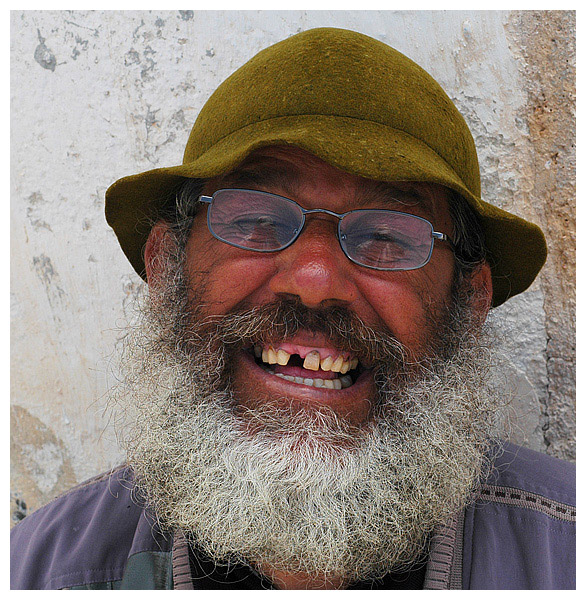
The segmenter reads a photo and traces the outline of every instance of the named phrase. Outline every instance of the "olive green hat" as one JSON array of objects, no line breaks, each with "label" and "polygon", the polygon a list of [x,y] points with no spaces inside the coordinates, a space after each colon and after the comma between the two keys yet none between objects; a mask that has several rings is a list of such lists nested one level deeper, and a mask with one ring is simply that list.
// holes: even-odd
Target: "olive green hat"
[{"label": "olive green hat", "polygon": [[422,181],[439,183],[461,194],[477,212],[485,231],[493,280],[493,307],[527,289],[536,277],[546,258],[546,246],[543,234],[537,226],[481,200],[480,177],[474,140],[463,118],[447,95],[431,76],[407,57],[382,42],[356,32],[333,28],[319,28],[302,32],[261,51],[221,84],[203,107],[192,129],[185,151],[182,165],[152,170],[118,180],[106,191],[106,217],[134,269],[145,278],[143,251],[153,221],[183,178],[210,178],[230,171],[255,149],[266,145],[288,144],[300,147],[348,173],[383,181]]}]

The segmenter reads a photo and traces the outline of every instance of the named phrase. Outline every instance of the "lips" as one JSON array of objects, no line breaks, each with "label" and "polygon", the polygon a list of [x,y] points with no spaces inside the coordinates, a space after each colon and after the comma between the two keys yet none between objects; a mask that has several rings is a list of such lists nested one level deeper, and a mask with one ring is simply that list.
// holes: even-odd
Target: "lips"
[{"label": "lips", "polygon": [[278,344],[255,344],[252,349],[258,365],[269,373],[288,381],[301,385],[332,390],[340,390],[352,386],[358,374],[359,359],[350,353],[333,348],[322,346],[318,347],[301,345],[291,342],[282,342]]},{"label": "lips", "polygon": [[[247,344],[241,351],[236,353],[232,381],[235,404],[245,415],[247,410],[270,410],[269,407],[280,410],[320,410],[324,408],[332,411],[350,425],[362,427],[370,418],[372,409],[376,401],[376,389],[372,370],[369,365],[362,362],[360,357],[345,349],[336,348],[330,345],[324,336],[308,332],[301,332],[286,340],[270,340]],[[282,363],[288,357],[285,365],[276,362],[279,350]],[[264,350],[266,362],[262,361]],[[316,363],[320,366],[314,371]],[[344,374],[340,371],[348,369]]]}]

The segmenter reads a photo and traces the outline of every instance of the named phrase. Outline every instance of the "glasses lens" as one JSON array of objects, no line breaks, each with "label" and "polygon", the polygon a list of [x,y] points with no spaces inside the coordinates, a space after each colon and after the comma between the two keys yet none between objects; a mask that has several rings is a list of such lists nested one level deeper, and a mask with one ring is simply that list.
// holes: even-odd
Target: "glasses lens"
[{"label": "glasses lens", "polygon": [[423,219],[412,215],[383,210],[357,210],[346,215],[341,221],[340,230],[342,245],[349,257],[361,265],[380,269],[399,270],[413,269],[423,266],[429,259],[432,247],[432,224]]},{"label": "glasses lens", "polygon": [[258,251],[274,251],[285,247],[295,238],[304,217],[298,205],[287,199],[267,193],[247,190],[218,190],[214,195],[208,214],[208,224],[212,233],[222,240],[232,245]]}]

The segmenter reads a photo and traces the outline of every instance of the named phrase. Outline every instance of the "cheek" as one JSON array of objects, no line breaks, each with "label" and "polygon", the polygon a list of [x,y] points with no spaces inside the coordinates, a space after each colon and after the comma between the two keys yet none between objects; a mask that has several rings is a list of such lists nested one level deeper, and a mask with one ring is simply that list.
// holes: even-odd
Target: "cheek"
[{"label": "cheek", "polygon": [[435,316],[439,314],[445,314],[445,309],[449,306],[451,297],[451,274],[440,277],[430,269],[424,268],[417,271],[385,274],[383,277],[369,274],[362,278],[360,286],[363,297],[385,326],[416,356],[424,352],[433,335]]},{"label": "cheek", "polygon": [[271,256],[247,251],[232,247],[219,241],[210,234],[204,222],[196,220],[186,247],[186,256],[189,287],[194,301],[208,314],[224,314],[240,303],[260,301],[260,290],[272,273],[274,260]]}]

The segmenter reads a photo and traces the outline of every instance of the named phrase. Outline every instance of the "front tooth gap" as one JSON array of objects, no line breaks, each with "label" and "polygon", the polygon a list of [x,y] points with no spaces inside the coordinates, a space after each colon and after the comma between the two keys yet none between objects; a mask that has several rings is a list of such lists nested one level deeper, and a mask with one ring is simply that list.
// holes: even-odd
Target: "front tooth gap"
[{"label": "front tooth gap", "polygon": [[[312,351],[306,355],[303,365],[305,369],[317,371],[318,370],[339,372],[343,374],[356,368],[359,362],[357,358],[350,359],[345,361],[343,356],[338,356],[335,360],[331,355],[320,361],[320,356],[318,351]],[[254,345],[254,353],[257,358],[261,358],[263,362],[270,364],[278,364],[284,366],[288,364],[291,355],[287,351],[280,349],[276,352],[274,348],[263,348],[258,345]]]}]

